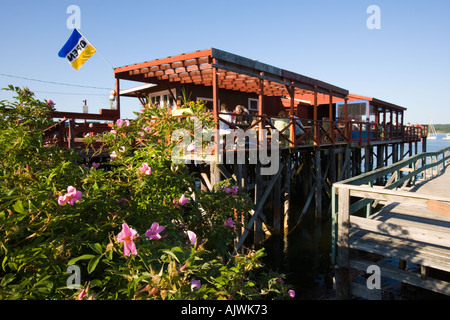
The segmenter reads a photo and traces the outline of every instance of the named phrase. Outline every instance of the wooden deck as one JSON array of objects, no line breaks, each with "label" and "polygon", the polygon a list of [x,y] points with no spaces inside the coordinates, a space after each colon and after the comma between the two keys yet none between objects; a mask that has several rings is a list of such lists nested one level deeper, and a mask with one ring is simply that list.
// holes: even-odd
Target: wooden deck
[{"label": "wooden deck", "polygon": [[[450,148],[441,154],[442,159],[438,160],[436,155],[429,154],[428,164],[416,169],[408,167],[416,162],[420,155],[411,160],[371,174],[361,176],[360,181],[366,182],[379,175],[388,172],[409,172],[395,184],[396,190],[389,186],[368,186],[358,183],[358,178],[334,185],[339,196],[338,209],[338,250],[336,274],[336,287],[339,299],[355,296],[371,299],[378,299],[382,297],[383,289],[369,289],[366,283],[354,282],[354,275],[363,273],[368,278],[372,275],[367,272],[369,266],[378,266],[381,277],[395,280],[442,294],[450,297],[450,170],[445,170],[450,158]],[[381,263],[385,257],[398,262],[398,267],[388,266]],[[419,175],[423,181],[417,180],[414,186],[409,187],[407,183]],[[370,214],[374,207],[379,208],[377,212]],[[418,268],[405,268],[414,264]],[[361,214],[361,209],[367,211]]]}]

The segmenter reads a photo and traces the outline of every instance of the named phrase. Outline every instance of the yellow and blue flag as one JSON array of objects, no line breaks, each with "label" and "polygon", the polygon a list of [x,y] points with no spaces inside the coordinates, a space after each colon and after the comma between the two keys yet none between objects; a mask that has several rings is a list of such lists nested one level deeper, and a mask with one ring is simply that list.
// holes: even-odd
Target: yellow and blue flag
[{"label": "yellow and blue flag", "polygon": [[66,58],[73,67],[77,70],[97,51],[81,33],[75,28],[70,37],[58,54],[59,57]]}]

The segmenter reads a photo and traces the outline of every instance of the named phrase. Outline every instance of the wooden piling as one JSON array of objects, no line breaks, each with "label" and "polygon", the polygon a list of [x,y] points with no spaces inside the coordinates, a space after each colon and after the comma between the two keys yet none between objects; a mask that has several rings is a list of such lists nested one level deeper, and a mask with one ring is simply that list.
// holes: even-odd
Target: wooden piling
[{"label": "wooden piling", "polygon": [[[261,202],[264,190],[264,184],[263,177],[261,174],[261,163],[258,161],[255,167],[255,194],[254,199],[255,207],[262,203]],[[255,245],[259,245],[262,244],[263,240],[263,235],[262,222],[260,218],[256,218],[254,222],[254,241]]]},{"label": "wooden piling", "polygon": [[290,188],[291,186],[290,178],[291,176],[291,158],[289,153],[287,153],[285,157],[284,176],[284,196],[283,194],[284,202],[284,221],[283,226],[287,233],[289,226],[290,205],[291,197],[290,198],[291,192]]},{"label": "wooden piling", "polygon": [[315,214],[316,220],[320,220],[322,217],[322,181],[321,160],[321,154],[320,150],[316,150],[315,153],[315,188],[314,186],[315,192]]}]

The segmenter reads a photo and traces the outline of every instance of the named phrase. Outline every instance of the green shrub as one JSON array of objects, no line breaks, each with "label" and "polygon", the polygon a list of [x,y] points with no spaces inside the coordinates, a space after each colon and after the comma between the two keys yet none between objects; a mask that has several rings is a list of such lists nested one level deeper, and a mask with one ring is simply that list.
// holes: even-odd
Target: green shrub
[{"label": "green shrub", "polygon": [[[16,91],[15,102],[1,101],[0,106],[0,149],[8,152],[0,161],[0,299],[288,299],[288,286],[279,281],[281,275],[265,270],[260,261],[265,252],[252,250],[233,256],[235,231],[242,221],[241,215],[250,210],[252,203],[245,193],[226,193],[224,188],[230,187],[228,180],[211,192],[205,192],[195,188],[195,178],[183,163],[174,164],[171,160],[171,152],[178,141],[170,141],[170,133],[181,128],[193,132],[195,122],[189,119],[182,121],[170,116],[166,108],[148,107],[133,120],[115,126],[116,133],[107,133],[95,137],[104,142],[101,148],[117,155],[95,169],[95,163],[83,164],[73,151],[64,150],[43,139],[42,130],[53,124],[51,117],[52,103],[37,101],[29,90],[10,86],[7,90]],[[194,113],[206,126],[213,127],[212,118],[202,103],[189,103]],[[79,268],[80,287],[74,287],[76,277],[69,265]],[[94,138],[86,137],[88,147],[93,147]],[[135,234],[122,233],[128,226]],[[234,227],[226,224],[227,220],[235,223]],[[196,234],[196,241],[187,235]]]}]

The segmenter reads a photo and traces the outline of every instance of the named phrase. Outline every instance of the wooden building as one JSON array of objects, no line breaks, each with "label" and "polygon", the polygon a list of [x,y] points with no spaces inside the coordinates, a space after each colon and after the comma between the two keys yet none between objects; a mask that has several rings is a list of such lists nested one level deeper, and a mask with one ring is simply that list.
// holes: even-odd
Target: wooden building
[{"label": "wooden building", "polygon": [[[210,188],[223,178],[231,178],[237,185],[253,195],[255,200],[255,208],[247,230],[254,224],[255,240],[260,237],[263,222],[274,233],[279,233],[281,228],[289,229],[290,197],[292,185],[304,193],[304,207],[299,217],[295,217],[294,226],[298,225],[309,207],[314,206],[317,218],[322,218],[322,206],[330,202],[332,183],[385,165],[388,161],[399,160],[413,151],[412,142],[416,144],[424,137],[421,129],[414,128],[410,129],[403,125],[405,108],[376,98],[357,95],[337,86],[290,71],[217,49],[212,48],[205,50],[119,67],[114,70],[118,95],[117,108],[120,115],[120,96],[136,96],[144,106],[148,102],[168,104],[174,111],[178,108],[177,103],[185,93],[191,100],[204,100],[213,113],[215,122],[227,122],[221,119],[220,105],[224,103],[233,109],[237,105],[244,105],[255,120],[251,127],[274,129],[273,122],[278,120],[280,111],[284,111],[285,126],[280,130],[280,167],[278,173],[270,177],[261,176],[261,164],[241,164],[207,163],[209,170],[201,169],[202,186]],[[122,83],[127,80],[144,83],[142,86],[121,90]],[[273,212],[263,214],[263,204],[269,198],[273,199]],[[405,154],[404,144],[409,142],[409,148]],[[232,128],[238,128],[232,123],[227,123]],[[299,126],[302,130],[298,135]]]},{"label": "wooden building", "polygon": [[[385,165],[417,152],[417,144],[426,134],[422,128],[408,127],[403,124],[405,108],[379,99],[352,94],[346,89],[290,71],[217,49],[204,50],[124,66],[114,69],[116,84],[116,110],[104,110],[105,115],[93,115],[93,119],[116,120],[121,117],[121,97],[126,96],[136,97],[144,105],[150,102],[169,105],[175,113],[179,108],[182,96],[186,95],[191,100],[203,100],[211,110],[218,128],[220,123],[225,123],[233,129],[239,128],[236,123],[230,123],[221,118],[220,105],[225,102],[232,110],[237,105],[243,105],[249,112],[254,122],[243,131],[266,129],[280,133],[279,156],[279,165],[275,173],[270,175],[261,174],[268,164],[259,162],[253,163],[247,159],[245,163],[225,163],[216,158],[192,169],[197,171],[202,188],[211,189],[222,179],[227,178],[254,197],[255,209],[249,213],[248,225],[236,245],[239,250],[252,228],[255,244],[262,241],[264,233],[280,234],[282,229],[286,232],[295,229],[312,206],[317,219],[326,218],[323,208],[330,207],[333,183]],[[68,147],[76,147],[76,135],[91,131],[100,132],[111,129],[112,123],[93,130],[85,120],[91,115],[79,114],[85,124],[76,124],[73,119],[79,117],[75,114],[56,114],[61,120],[47,132],[58,130],[61,144],[66,136]],[[290,207],[292,187],[300,194],[303,208],[298,215],[292,217]],[[141,82],[140,86],[121,90],[124,81]],[[277,126],[275,122],[283,120],[283,126]],[[258,144],[263,138],[258,136]]]}]

